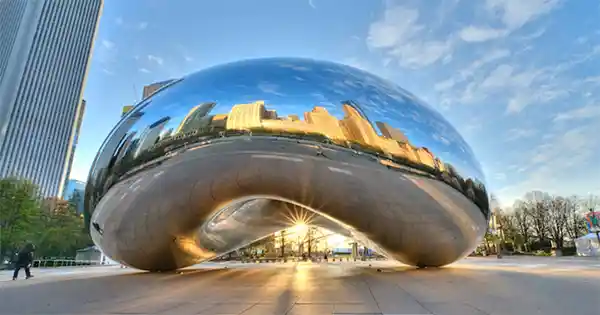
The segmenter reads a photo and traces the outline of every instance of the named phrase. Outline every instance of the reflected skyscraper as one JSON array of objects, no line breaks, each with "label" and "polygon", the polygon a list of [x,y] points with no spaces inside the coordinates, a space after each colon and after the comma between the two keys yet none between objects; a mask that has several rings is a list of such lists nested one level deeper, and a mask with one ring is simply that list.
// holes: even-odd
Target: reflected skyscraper
[{"label": "reflected skyscraper", "polygon": [[42,195],[55,197],[61,193],[68,171],[74,124],[77,118],[97,25],[101,12],[103,0],[60,1],[44,0],[1,0],[0,5],[0,150],[0,177],[14,176],[30,179],[40,186]]},{"label": "reflected skyscraper", "polygon": [[207,116],[210,111],[215,107],[216,103],[213,102],[205,103],[196,106],[191,109],[182,121],[174,133],[184,133],[188,132],[202,128],[208,127],[211,121],[211,117]]},{"label": "reflected skyscraper", "polygon": [[[118,136],[113,137],[104,142],[100,149],[105,150],[111,150],[111,152],[98,155],[94,161],[94,165],[108,165],[112,166],[114,162],[113,157],[113,151],[117,151],[122,148],[124,141],[123,141],[126,137],[125,132],[133,127],[139,119],[140,120],[144,115],[143,112],[138,111],[131,114],[123,118],[116,130],[112,130],[114,135],[121,135],[120,137]],[[101,168],[96,170],[99,174],[90,174],[93,176],[103,177],[102,176],[106,169]]]},{"label": "reflected skyscraper", "polygon": [[139,146],[137,147],[136,156],[140,154],[144,151],[151,148],[155,144],[160,140],[160,136],[165,126],[169,121],[171,117],[164,117],[155,122],[149,126],[144,130],[140,136]]},{"label": "reflected skyscraper", "polygon": [[400,142],[407,143],[409,142],[407,138],[404,134],[403,132],[398,129],[394,128],[387,123],[378,121],[376,124],[380,131],[382,135],[386,138],[395,140]]},{"label": "reflected skyscraper", "polygon": [[124,117],[127,113],[133,109],[133,106],[131,105],[126,105],[122,107],[121,117]]},{"label": "reflected skyscraper", "polygon": [[163,87],[171,83],[176,80],[171,79],[163,81],[159,82],[158,82],[145,86],[144,85],[142,99],[145,99],[150,96]]},{"label": "reflected skyscraper", "polygon": [[71,203],[74,203],[74,207],[76,208],[77,213],[83,213],[84,205],[84,197],[85,185],[86,183],[75,179],[71,179],[67,181],[64,189],[62,197],[65,200]]}]

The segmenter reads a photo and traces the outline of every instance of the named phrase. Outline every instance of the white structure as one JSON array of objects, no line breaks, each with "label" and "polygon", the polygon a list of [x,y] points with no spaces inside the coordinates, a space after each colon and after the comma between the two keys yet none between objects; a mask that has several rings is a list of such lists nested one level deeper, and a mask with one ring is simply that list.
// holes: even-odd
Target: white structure
[{"label": "white structure", "polygon": [[597,237],[596,233],[590,233],[586,235],[576,239],[575,242],[576,247],[578,256],[600,256],[600,244]]},{"label": "white structure", "polygon": [[77,127],[78,115],[81,111],[83,90],[98,22],[102,8],[103,0],[56,1],[52,0],[0,0],[0,153],[0,177],[14,176],[29,179],[40,186],[41,193],[46,196],[58,196],[62,191],[69,168],[70,158]]}]

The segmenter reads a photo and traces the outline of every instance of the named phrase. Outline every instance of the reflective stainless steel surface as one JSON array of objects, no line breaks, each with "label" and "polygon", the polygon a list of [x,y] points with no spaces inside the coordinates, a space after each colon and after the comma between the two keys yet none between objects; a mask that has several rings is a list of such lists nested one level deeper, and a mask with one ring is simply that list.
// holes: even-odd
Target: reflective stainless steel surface
[{"label": "reflective stainless steel surface", "polygon": [[311,217],[308,223],[352,236],[390,257],[411,265],[441,266],[462,258],[474,248],[484,234],[489,213],[488,199],[480,167],[471,150],[454,128],[438,113],[404,90],[371,74],[339,64],[302,59],[258,59],[212,67],[177,80],[141,102],[118,123],[100,149],[91,171],[86,192],[86,213],[94,241],[110,257],[133,267],[149,270],[169,270],[187,266],[234,250],[272,233],[295,224],[299,217]]}]

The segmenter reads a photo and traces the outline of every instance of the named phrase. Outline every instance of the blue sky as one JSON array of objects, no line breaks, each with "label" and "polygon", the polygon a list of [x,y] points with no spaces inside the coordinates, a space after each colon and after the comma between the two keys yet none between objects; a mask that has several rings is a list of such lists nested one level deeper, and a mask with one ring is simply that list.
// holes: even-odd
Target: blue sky
[{"label": "blue sky", "polygon": [[393,81],[427,102],[449,120],[471,146],[481,164],[491,191],[499,196],[501,203],[508,204],[530,190],[542,190],[559,194],[600,194],[600,21],[600,2],[570,0],[431,0],[424,1],[272,0],[250,1],[136,0],[106,0],[84,94],[87,106],[71,177],[85,181],[94,156],[105,137],[120,118],[121,106],[139,101],[144,84],[181,76],[209,66],[247,58],[280,56],[313,58],[343,63],[360,68]]}]

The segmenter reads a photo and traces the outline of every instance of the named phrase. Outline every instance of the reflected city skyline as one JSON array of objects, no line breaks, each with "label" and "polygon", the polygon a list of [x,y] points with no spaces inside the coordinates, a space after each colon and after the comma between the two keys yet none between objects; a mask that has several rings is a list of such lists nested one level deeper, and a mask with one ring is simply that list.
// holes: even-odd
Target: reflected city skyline
[{"label": "reflected city skyline", "polygon": [[[378,162],[386,167],[403,171],[410,170],[418,172],[424,172],[442,180],[454,188],[465,194],[479,205],[485,215],[489,216],[486,190],[484,184],[472,178],[463,178],[452,164],[446,163],[436,156],[426,147],[418,147],[412,144],[403,131],[384,122],[376,121],[379,133],[360,111],[355,102],[347,101],[341,105],[345,114],[341,120],[331,115],[325,107],[316,105],[308,112],[279,116],[277,109],[272,109],[263,101],[256,101],[251,103],[234,105],[228,113],[217,113],[210,115],[211,111],[218,105],[214,102],[202,103],[191,108],[177,127],[164,131],[166,125],[171,121],[171,117],[164,117],[156,121],[146,128],[138,138],[134,140],[135,132],[128,135],[121,146],[115,159],[116,169],[130,169],[131,165],[141,166],[166,153],[191,145],[196,142],[218,139],[234,135],[297,137],[304,139],[311,139],[350,149],[354,149],[379,157]],[[118,170],[119,176],[126,174]]]}]

